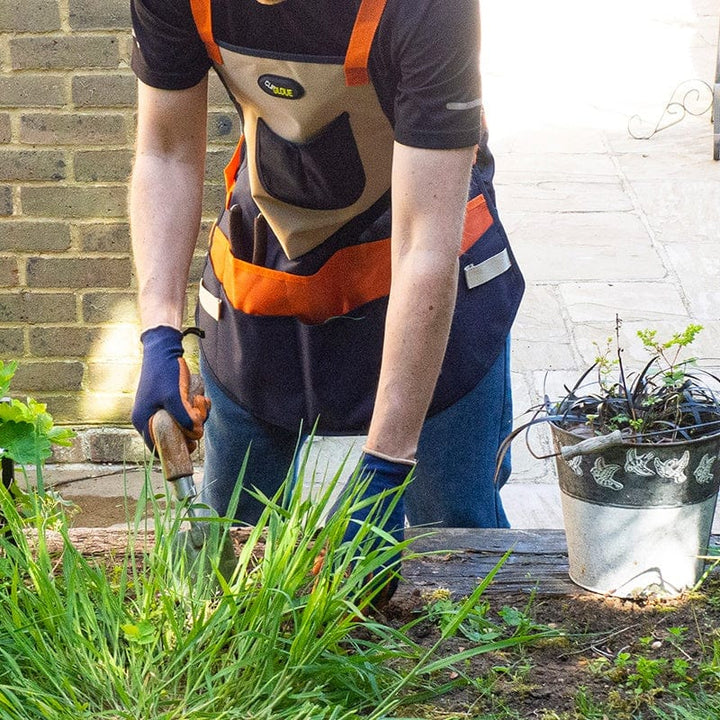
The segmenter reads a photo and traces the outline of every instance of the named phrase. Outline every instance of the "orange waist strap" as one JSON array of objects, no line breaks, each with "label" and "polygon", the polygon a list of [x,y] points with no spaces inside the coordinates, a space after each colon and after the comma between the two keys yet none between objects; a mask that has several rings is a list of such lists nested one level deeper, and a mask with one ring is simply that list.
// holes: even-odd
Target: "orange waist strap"
[{"label": "orange waist strap", "polygon": [[[294,316],[307,323],[318,323],[347,313],[364,304],[388,295],[391,281],[391,247],[389,238],[347,247],[337,252],[313,275],[299,275],[277,271],[240,260],[233,255],[230,241],[216,225],[212,232],[210,257],[215,275],[224,288],[228,300],[235,309],[251,315],[274,316]],[[460,253],[467,251],[489,228],[494,222],[483,196],[478,196],[468,203]]]}]

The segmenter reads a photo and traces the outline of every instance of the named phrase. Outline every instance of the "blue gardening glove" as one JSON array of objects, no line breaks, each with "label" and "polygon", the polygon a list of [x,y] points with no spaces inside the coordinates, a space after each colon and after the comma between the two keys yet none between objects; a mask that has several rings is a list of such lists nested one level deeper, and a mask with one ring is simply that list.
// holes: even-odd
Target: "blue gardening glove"
[{"label": "blue gardening glove", "polygon": [[[372,513],[372,523],[389,534],[398,542],[404,541],[405,512],[403,496],[398,497],[396,493],[391,492],[376,503],[371,503],[353,512],[342,541],[348,542],[353,540],[368,517]],[[357,498],[358,503],[388,491],[395,490],[405,482],[414,467],[414,463],[397,461],[390,458],[378,456],[368,451],[364,451],[359,464],[358,477],[361,481],[370,478],[362,496]],[[387,583],[372,600],[377,608],[388,602],[397,588],[399,581],[396,573],[388,578]],[[380,548],[385,542],[381,537],[376,535],[369,548],[373,550]],[[387,564],[398,568],[396,562],[400,560],[400,551],[395,557],[388,560]]]},{"label": "blue gardening glove", "polygon": [[176,421],[188,439],[188,445],[191,451],[195,448],[195,443],[202,435],[204,422],[209,410],[209,400],[202,395],[190,396],[190,372],[183,357],[182,332],[169,326],[158,326],[145,331],[140,337],[144,348],[140,379],[131,416],[133,424],[143,437],[149,449],[154,451],[154,445],[149,426],[150,418],[160,409],[165,409]]}]

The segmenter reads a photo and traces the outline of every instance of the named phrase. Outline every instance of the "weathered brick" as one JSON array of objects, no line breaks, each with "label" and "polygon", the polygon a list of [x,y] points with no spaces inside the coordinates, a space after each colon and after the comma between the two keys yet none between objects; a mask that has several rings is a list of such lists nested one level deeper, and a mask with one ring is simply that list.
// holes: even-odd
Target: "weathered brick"
[{"label": "weathered brick", "polygon": [[69,249],[71,242],[70,228],[67,223],[55,222],[36,222],[13,219],[0,222],[0,250],[30,252],[57,252]]},{"label": "weathered brick", "polygon": [[[56,424],[76,424],[82,416],[82,396],[78,393],[68,392],[62,393],[49,391],[48,394],[41,392],[33,391],[33,397],[39,402],[46,404],[48,410]],[[83,449],[80,462],[85,460],[85,454]]]},{"label": "weathered brick", "polygon": [[13,257],[0,257],[0,287],[16,287],[18,284],[19,275],[18,268],[18,261]]},{"label": "weathered brick", "polygon": [[135,392],[140,369],[139,357],[134,363],[88,362],[86,374],[86,386],[97,392],[117,394],[122,393]]},{"label": "weathered brick", "polygon": [[[76,464],[86,462],[87,458],[83,441],[82,430],[76,428],[76,435],[72,440],[70,446],[63,446],[53,445],[51,449],[51,456],[48,461],[48,464],[71,463]],[[48,409],[57,425],[58,418],[48,406]],[[57,404],[57,399],[53,397],[53,403]]]},{"label": "weathered brick", "polygon": [[7,76],[0,76],[0,107],[62,107],[66,102],[64,85],[61,76],[56,75],[22,74],[14,74]]},{"label": "weathered brick", "polygon": [[12,138],[11,118],[9,113],[0,113],[0,143],[10,143]]},{"label": "weathered brick", "polygon": [[80,145],[84,146],[118,144],[124,144],[127,140],[127,132],[125,116],[116,113],[100,114],[68,114],[26,113],[20,119],[20,139],[23,143],[47,145]]},{"label": "weathered brick", "polygon": [[210,73],[208,87],[208,106],[214,110],[219,109],[228,114],[236,114],[237,112],[231,102],[226,89],[219,77],[216,73]]},{"label": "weathered brick", "polygon": [[224,169],[232,157],[233,151],[225,147],[221,149],[210,149],[206,155],[205,178],[207,182],[217,183],[222,181]]},{"label": "weathered brick", "polygon": [[82,311],[83,321],[89,323],[99,323],[127,322],[137,325],[139,319],[135,292],[99,292],[97,293],[86,293],[82,299]]},{"label": "weathered brick", "polygon": [[75,179],[80,182],[111,182],[120,181],[125,182],[128,178],[131,170],[133,153],[129,148],[124,150],[93,150],[76,152],[74,156],[74,169]]},{"label": "weathered brick", "polygon": [[[108,425],[113,424],[129,425],[134,396],[128,393],[122,394],[107,394],[94,391],[87,391],[81,396],[76,416],[80,422],[102,424]],[[119,458],[120,463],[124,458]]]},{"label": "weathered brick", "polygon": [[210,112],[208,116],[207,129],[209,142],[222,143],[227,143],[236,145],[241,133],[241,122],[236,112],[233,110],[225,112]]},{"label": "weathered brick", "polygon": [[24,361],[19,364],[17,371],[13,379],[13,393],[25,392],[33,394],[39,391],[43,392],[54,391],[76,391],[81,389],[84,368],[83,363],[76,361]]},{"label": "weathered brick", "polygon": [[13,203],[12,188],[7,185],[0,185],[0,216],[10,216],[13,212]]},{"label": "weathered brick", "polygon": [[194,285],[198,283],[202,275],[202,273],[205,263],[205,258],[203,257],[194,256],[191,265],[189,275],[189,282]]},{"label": "weathered brick", "polygon": [[64,153],[60,151],[50,150],[17,150],[0,148],[0,177],[7,181],[27,181],[60,180],[66,178],[66,163]]},{"label": "weathered brick", "polygon": [[[22,328],[13,327],[15,328],[0,328],[0,354],[7,359],[18,359],[24,354],[24,333]],[[17,382],[13,381],[13,387],[17,386]]]},{"label": "weathered brick", "polygon": [[94,223],[78,227],[81,247],[83,251],[95,252],[130,253],[130,237],[129,224],[125,222],[117,223]]},{"label": "weathered brick", "polygon": [[87,36],[71,35],[50,35],[11,37],[9,44],[12,69],[18,70],[41,69],[47,70],[89,68],[117,68],[119,63],[118,40],[114,35],[91,35]]},{"label": "weathered brick", "polygon": [[131,263],[129,258],[41,258],[28,259],[26,271],[28,287],[38,288],[42,287],[73,288],[79,289],[86,288],[122,288],[128,286],[131,276]]},{"label": "weathered brick", "polygon": [[80,358],[90,354],[101,337],[101,330],[97,328],[92,328],[73,326],[58,327],[54,326],[37,326],[29,328],[29,345],[30,355],[36,357]]},{"label": "weathered brick", "polygon": [[72,100],[76,107],[134,107],[136,100],[136,81],[133,74],[108,74],[106,75],[75,75],[72,79]]},{"label": "weathered brick", "polygon": [[44,32],[57,30],[61,27],[58,3],[54,2],[50,3],[45,0],[0,0],[0,32]]},{"label": "weathered brick", "polygon": [[80,29],[90,30],[99,29],[124,29],[129,28],[131,22],[129,9],[131,4],[124,0],[70,0],[69,7],[70,26],[75,30]]},{"label": "weathered brick", "polygon": [[122,218],[126,212],[126,198],[127,192],[125,186],[92,187],[72,186],[68,187],[52,186],[45,187],[28,186],[20,188],[20,196],[24,215],[35,217],[66,218]]},{"label": "weathered brick", "polygon": [[204,187],[203,202],[203,212],[211,217],[215,217],[219,211],[224,206],[225,198],[225,189],[223,185],[206,183]]},{"label": "weathered brick", "polygon": [[119,36],[119,51],[121,67],[130,67],[132,54],[135,43],[130,31],[122,35]]},{"label": "weathered brick", "polygon": [[42,293],[23,291],[11,293],[0,293],[0,322],[22,324],[41,322],[47,323],[60,322],[70,323],[76,320],[76,299],[74,293]]},{"label": "weathered brick", "polygon": [[85,436],[85,442],[88,453],[89,462],[102,463],[142,462],[145,454],[141,437],[134,429],[97,428],[88,430]]},{"label": "weathered brick", "polygon": [[117,364],[123,364],[140,358],[137,327],[130,323],[122,323],[116,322],[111,324],[107,324],[98,329],[99,333],[90,351],[85,354],[88,360],[110,362]]},{"label": "weathered brick", "polygon": [[[185,325],[189,327],[196,325],[196,320],[195,313],[197,304],[198,292],[198,283],[194,283],[189,285],[186,297],[186,302]],[[189,355],[187,351],[185,355]]]}]

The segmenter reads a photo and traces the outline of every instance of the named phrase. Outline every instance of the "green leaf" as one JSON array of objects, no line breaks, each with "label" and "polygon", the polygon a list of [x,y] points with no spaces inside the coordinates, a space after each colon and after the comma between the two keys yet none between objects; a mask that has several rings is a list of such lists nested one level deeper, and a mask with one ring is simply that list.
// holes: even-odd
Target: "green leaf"
[{"label": "green leaf", "polygon": [[29,398],[25,404],[15,399],[0,404],[0,456],[8,456],[20,465],[40,464],[50,456],[52,444],[69,445],[75,435],[71,429],[55,427],[51,416],[46,410],[46,405]]},{"label": "green leaf", "polygon": [[5,396],[9,391],[10,383],[17,369],[17,362],[14,361],[7,363],[0,361],[0,398]]},{"label": "green leaf", "polygon": [[69,428],[53,426],[47,433],[47,437],[52,444],[63,446],[68,446],[72,445],[72,441],[76,436],[75,432]]},{"label": "green leaf", "polygon": [[147,620],[142,620],[136,624],[129,623],[122,625],[121,629],[129,642],[141,645],[152,644],[155,640],[155,631],[152,623]]},{"label": "green leaf", "polygon": [[51,453],[50,439],[37,434],[34,425],[30,423],[9,421],[0,423],[0,447],[3,455],[8,457],[20,465],[28,465],[44,461]]},{"label": "green leaf", "polygon": [[8,402],[0,403],[0,422],[26,422],[34,424],[34,416],[29,407],[25,404],[15,399],[13,399]]}]

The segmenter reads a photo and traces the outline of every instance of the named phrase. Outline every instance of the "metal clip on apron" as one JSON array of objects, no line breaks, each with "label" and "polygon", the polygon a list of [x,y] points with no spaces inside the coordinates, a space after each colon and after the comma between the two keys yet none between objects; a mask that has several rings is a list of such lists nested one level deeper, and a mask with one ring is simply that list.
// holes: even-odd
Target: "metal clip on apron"
[{"label": "metal clip on apron", "polygon": [[[226,207],[212,230],[209,254],[200,290],[198,323],[207,334],[200,345],[208,368],[230,396],[261,419],[296,431],[300,421],[325,433],[362,433],[369,423],[379,373],[386,308],[391,279],[389,202],[394,134],[367,73],[370,51],[387,0],[362,0],[344,58],[259,53],[214,41],[210,0],[190,0],[194,18],[211,60],[243,114],[244,135],[226,171]],[[455,355],[446,361],[431,412],[444,408],[474,387],[500,351],[523,289],[500,224],[478,187],[471,187],[461,259],[464,278],[458,300],[458,318],[449,341]],[[487,299],[479,290],[497,286]],[[513,277],[513,287],[495,279]]]}]

